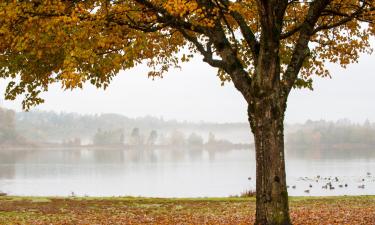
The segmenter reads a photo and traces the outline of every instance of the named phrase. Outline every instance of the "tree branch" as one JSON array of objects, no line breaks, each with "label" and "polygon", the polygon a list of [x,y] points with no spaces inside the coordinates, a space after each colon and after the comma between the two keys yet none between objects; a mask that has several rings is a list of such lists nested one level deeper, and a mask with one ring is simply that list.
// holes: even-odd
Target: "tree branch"
[{"label": "tree branch", "polygon": [[206,28],[198,25],[194,25],[188,22],[176,17],[169,14],[164,8],[156,6],[156,5],[147,0],[134,0],[138,3],[156,12],[156,14],[158,22],[165,24],[172,27],[176,29],[181,28],[191,31],[197,32],[201,34],[205,34],[206,32]]},{"label": "tree branch", "polygon": [[260,45],[254,34],[254,33],[246,23],[245,19],[238,13],[233,11],[229,13],[232,15],[232,16],[236,21],[240,28],[242,34],[247,44],[250,48],[253,56],[254,61],[257,61],[259,54]]},{"label": "tree branch", "polygon": [[283,33],[280,35],[280,39],[285,39],[292,36],[293,35],[299,31],[303,25],[303,23],[302,23],[298,25],[289,31],[285,32],[287,33]]},{"label": "tree branch", "polygon": [[345,24],[353,20],[353,19],[357,19],[361,20],[362,19],[358,17],[364,12],[370,12],[375,11],[375,8],[370,8],[367,10],[365,10],[365,4],[364,4],[354,12],[352,14],[348,14],[335,11],[331,10],[323,10],[323,14],[325,12],[332,14],[330,15],[334,15],[344,17],[344,18],[336,22],[335,23],[322,25],[315,28],[313,32],[314,34],[320,31],[334,28]]},{"label": "tree branch", "polygon": [[[316,33],[322,30],[330,29],[343,25],[347,23],[354,19],[358,19],[358,20],[371,23],[373,21],[367,21],[361,18],[359,16],[365,12],[374,12],[375,8],[374,7],[370,7],[366,9],[366,6],[370,6],[364,2],[356,11],[350,14],[344,13],[336,10],[328,9],[323,9],[320,16],[335,16],[346,17],[341,20],[335,23],[331,24],[322,25],[316,28],[313,33]],[[305,22],[304,20],[304,22],[296,26],[292,29],[282,34],[281,35],[281,39],[285,39],[291,36],[300,31]]]},{"label": "tree branch", "polygon": [[[251,50],[254,61],[255,62],[256,62],[259,55],[259,51],[260,45],[256,38],[254,33],[251,29],[247,24],[245,19],[244,19],[242,15],[235,11],[230,11],[229,13],[235,20],[239,26],[241,32],[247,44]],[[229,0],[222,0],[221,1],[226,7],[228,9]]]},{"label": "tree branch", "polygon": [[196,37],[193,36],[188,34],[185,30],[181,29],[178,29],[181,34],[189,41],[193,44],[194,44],[197,49],[203,56],[203,61],[208,63],[210,65],[217,68],[224,69],[225,67],[225,63],[221,60],[213,59],[213,54],[210,46],[211,44],[212,43],[207,43],[207,51],[204,47],[199,41]]},{"label": "tree branch", "polygon": [[302,25],[301,25],[299,37],[296,44],[289,64],[284,74],[282,81],[284,92],[284,96],[286,99],[288,95],[293,86],[296,79],[305,59],[309,55],[309,51],[308,44],[312,35],[314,34],[314,28],[322,12],[327,6],[330,2],[330,0],[315,0],[310,6],[306,17]]}]

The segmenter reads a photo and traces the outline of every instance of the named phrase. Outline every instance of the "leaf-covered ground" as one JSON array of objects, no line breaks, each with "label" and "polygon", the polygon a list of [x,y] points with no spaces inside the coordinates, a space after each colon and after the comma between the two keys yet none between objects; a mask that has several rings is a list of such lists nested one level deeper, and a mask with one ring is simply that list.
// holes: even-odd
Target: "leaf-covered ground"
[{"label": "leaf-covered ground", "polygon": [[[226,198],[194,199],[164,199],[142,198],[64,198],[0,197],[0,224],[125,224],[248,224],[254,224],[255,198]],[[298,197],[290,199],[291,216],[294,224],[363,224],[368,225],[375,224],[375,196],[363,196],[361,197]]]}]

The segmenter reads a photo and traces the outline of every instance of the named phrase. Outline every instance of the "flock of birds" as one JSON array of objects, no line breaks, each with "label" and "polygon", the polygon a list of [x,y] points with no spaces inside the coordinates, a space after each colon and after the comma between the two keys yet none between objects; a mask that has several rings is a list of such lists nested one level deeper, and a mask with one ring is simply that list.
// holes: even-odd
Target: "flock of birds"
[{"label": "flock of birds", "polygon": [[[323,186],[321,186],[322,189],[333,190],[338,187],[339,188],[346,188],[349,186],[348,183],[343,183],[337,184],[342,181],[337,177],[331,178],[333,177],[322,177],[319,175],[313,178],[304,177],[300,177],[299,180],[310,182],[312,182],[315,181],[316,183],[321,182],[321,181],[326,182]],[[310,183],[309,186],[310,189],[309,189],[304,190],[305,193],[310,193],[310,190],[313,187],[314,186]],[[365,184],[361,184],[356,187],[360,189],[365,189]],[[371,173],[367,171],[366,176],[367,174],[366,178],[371,178]],[[292,185],[291,187],[292,189],[296,189],[297,187],[296,185]],[[365,180],[365,178],[363,178],[359,181],[364,182]],[[290,188],[289,184],[286,188]],[[336,185],[336,186],[334,185],[335,183]]]},{"label": "flock of birds", "polygon": [[[339,188],[346,188],[349,186],[348,183],[339,183],[341,182],[339,178],[337,177],[331,178],[333,177],[322,177],[319,175],[313,178],[305,177],[300,177],[298,180],[309,182],[310,182],[309,187],[311,189],[307,189],[303,191],[308,194],[313,187],[314,186],[310,183],[315,181],[316,183],[323,182],[321,181],[326,182],[323,186],[321,186],[322,189],[333,190],[335,189],[334,183],[339,184],[335,186]],[[365,184],[361,184],[356,187],[360,189],[365,189]],[[366,178],[372,178],[371,177],[371,173],[367,171],[366,176],[367,174]],[[291,187],[292,189],[296,189],[297,187],[296,185],[292,185]],[[365,177],[360,180],[360,182],[364,182],[365,181]],[[287,186],[288,190],[290,187],[288,184]],[[251,180],[251,177],[249,177],[248,180]],[[375,179],[372,180],[375,181]]]}]

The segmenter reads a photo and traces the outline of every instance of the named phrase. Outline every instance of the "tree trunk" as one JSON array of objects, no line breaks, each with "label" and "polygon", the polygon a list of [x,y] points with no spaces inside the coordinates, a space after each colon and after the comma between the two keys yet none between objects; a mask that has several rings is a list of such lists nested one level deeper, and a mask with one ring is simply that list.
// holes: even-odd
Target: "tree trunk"
[{"label": "tree trunk", "polygon": [[286,102],[275,89],[272,94],[256,99],[249,104],[248,111],[250,125],[255,138],[256,160],[256,220],[255,224],[270,225],[284,225],[291,224],[289,216],[288,195],[286,185],[286,179],[284,153],[284,137],[283,133],[284,129],[283,124],[284,118],[284,114],[286,107]]}]

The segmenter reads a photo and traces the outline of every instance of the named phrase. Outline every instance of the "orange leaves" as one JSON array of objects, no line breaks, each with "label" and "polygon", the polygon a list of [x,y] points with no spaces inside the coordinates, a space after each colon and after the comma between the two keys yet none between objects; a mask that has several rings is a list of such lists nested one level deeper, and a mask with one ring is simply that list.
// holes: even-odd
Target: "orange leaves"
[{"label": "orange leaves", "polygon": [[243,1],[234,1],[229,3],[228,10],[229,12],[234,11],[240,13],[249,23],[253,23],[257,22],[258,19],[259,21],[258,14],[257,2],[253,0],[245,0]]},{"label": "orange leaves", "polygon": [[[2,198],[0,202],[0,224],[119,224],[254,224],[255,216],[255,199],[251,198],[193,199],[189,200],[132,198],[90,199],[73,199],[69,198],[51,199],[44,199],[42,201],[23,199]],[[330,224],[334,225],[351,224],[366,225],[373,224],[375,220],[375,212],[374,197],[340,197],[296,199],[290,200],[290,213],[293,224],[302,225]]]},{"label": "orange leaves", "polygon": [[168,0],[163,3],[163,8],[171,15],[178,18],[182,18],[190,22],[193,26],[194,31],[194,26],[213,27],[215,22],[219,17],[219,8],[210,6],[199,5],[197,1],[193,0]]},{"label": "orange leaves", "polygon": [[182,0],[167,0],[164,4],[164,8],[172,15],[180,17],[184,17],[186,15],[194,12],[195,10],[196,12],[197,13],[202,13],[202,9],[197,10],[198,8],[198,4],[196,1]]},{"label": "orange leaves", "polygon": [[[224,35],[242,66],[251,77],[255,70],[253,53],[257,49],[251,49],[249,42],[259,42],[263,32],[260,27],[260,18],[256,1],[252,0],[232,1],[213,1],[209,3],[193,0],[150,0],[148,5],[136,0],[122,1],[105,1],[101,0],[79,1],[42,0],[38,1],[1,1],[0,6],[0,77],[9,78],[19,77],[26,84],[15,86],[18,94],[34,93],[27,99],[31,100],[51,83],[61,82],[65,88],[80,87],[82,82],[88,81],[99,87],[107,86],[112,78],[120,71],[144,63],[151,68],[150,76],[161,76],[172,67],[178,67],[181,62],[186,62],[189,58],[181,57],[180,50],[187,47],[191,54],[199,53],[198,46],[191,41],[196,39],[201,49],[207,49],[205,57],[212,55],[216,59],[221,60],[220,53],[216,48],[222,44],[213,43],[215,31],[223,30]],[[357,11],[362,1],[354,0],[336,0],[331,2],[319,19],[314,34],[311,38],[310,53],[304,62],[302,71],[297,81],[297,86],[311,87],[311,75],[328,76],[329,74],[325,67],[326,62],[339,63],[343,66],[357,61],[359,54],[371,52],[370,37],[375,35],[375,20],[374,1],[366,1],[368,10],[337,26],[333,26]],[[291,1],[285,12],[282,25],[282,34],[289,34],[280,43],[279,52],[282,74],[289,64],[299,35],[298,29],[305,19],[310,5],[305,1]],[[230,81],[230,78],[221,67],[219,74],[220,81]],[[239,28],[239,22],[245,30],[245,35]],[[372,23],[363,26],[363,21]],[[241,19],[236,19],[234,15],[240,15]],[[183,32],[191,38],[183,37]],[[26,83],[32,84],[29,88]]]},{"label": "orange leaves", "polygon": [[[295,86],[300,87],[311,87],[311,76],[315,75],[323,77],[331,76],[329,72],[326,68],[326,63],[336,63],[344,67],[352,63],[356,63],[361,53],[372,53],[372,47],[370,44],[370,37],[374,35],[371,30],[371,25],[365,22],[374,21],[375,17],[370,19],[369,15],[373,13],[374,9],[370,13],[371,8],[366,4],[367,9],[362,11],[361,4],[355,0],[335,0],[328,5],[321,14],[314,28],[313,36],[310,39],[309,50],[309,54],[304,63]],[[292,31],[302,24],[307,14],[309,4],[305,4],[295,3],[288,6],[284,22],[283,33],[285,34]],[[290,53],[295,47],[296,40],[300,36],[298,31],[291,36],[282,41],[281,52],[286,56],[281,58],[282,64],[287,65],[291,57]],[[290,50],[284,48],[290,46]],[[367,4],[375,1],[368,1]]]},{"label": "orange leaves", "polygon": [[62,84],[65,89],[73,89],[77,87],[82,88],[82,81],[80,75],[74,72],[70,71],[65,71],[60,75],[61,81],[62,79]]}]

